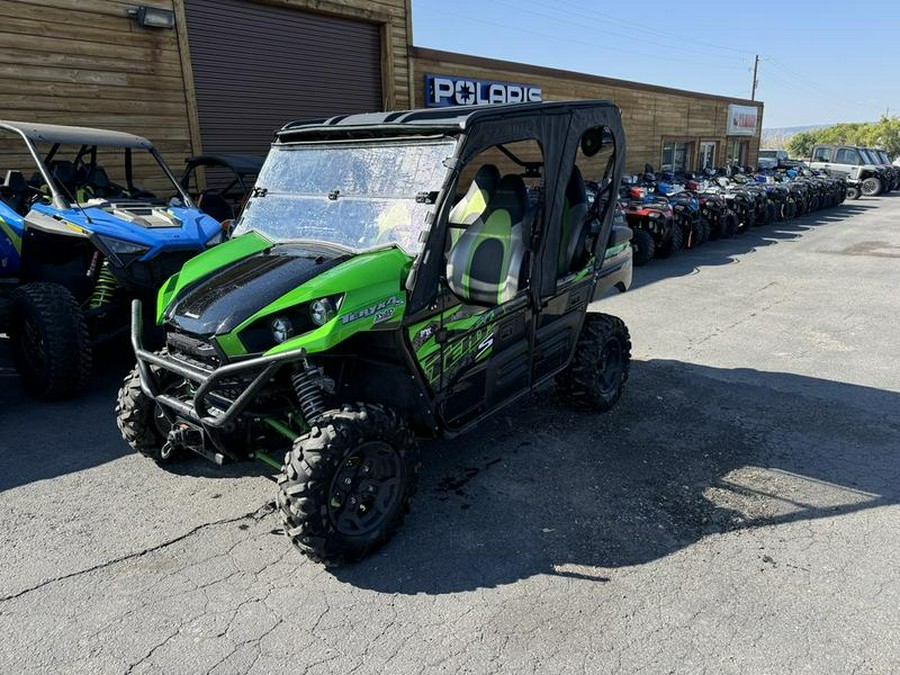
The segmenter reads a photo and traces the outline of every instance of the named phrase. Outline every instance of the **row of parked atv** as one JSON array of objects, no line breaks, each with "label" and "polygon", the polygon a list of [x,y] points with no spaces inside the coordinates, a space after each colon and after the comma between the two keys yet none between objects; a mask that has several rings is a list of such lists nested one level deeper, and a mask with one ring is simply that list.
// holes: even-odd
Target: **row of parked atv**
[{"label": "row of parked atv", "polygon": [[755,227],[789,220],[820,209],[834,207],[853,195],[845,178],[805,169],[772,170],[758,173],[736,167],[677,175],[666,172],[656,172],[648,164],[642,176],[624,176],[619,193],[620,211],[634,232],[632,243],[635,266],[647,265],[654,257],[667,257],[681,250],[697,247],[711,240],[726,239]]}]

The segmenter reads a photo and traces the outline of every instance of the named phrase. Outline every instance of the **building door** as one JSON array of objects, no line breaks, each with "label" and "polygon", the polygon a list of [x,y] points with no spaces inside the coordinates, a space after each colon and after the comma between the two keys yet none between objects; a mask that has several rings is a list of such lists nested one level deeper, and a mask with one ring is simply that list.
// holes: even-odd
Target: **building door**
[{"label": "building door", "polygon": [[726,165],[735,165],[746,166],[749,152],[749,142],[745,140],[729,140],[727,146],[727,150]]},{"label": "building door", "polygon": [[714,141],[702,141],[699,145],[698,170],[701,170],[709,168],[715,168],[716,149],[717,143]]},{"label": "building door", "polygon": [[245,0],[185,0],[185,14],[203,151],[209,153],[243,152],[265,154],[275,131],[289,121],[383,109],[380,25],[312,13]]}]

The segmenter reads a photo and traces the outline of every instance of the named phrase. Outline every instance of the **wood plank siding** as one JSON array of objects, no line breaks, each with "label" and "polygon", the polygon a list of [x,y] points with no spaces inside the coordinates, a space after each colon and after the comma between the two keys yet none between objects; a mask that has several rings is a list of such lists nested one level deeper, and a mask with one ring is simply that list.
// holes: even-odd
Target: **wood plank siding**
[{"label": "wood plank siding", "polygon": [[[201,150],[189,50],[186,43],[184,0],[3,0],[0,4],[0,118],[109,128],[144,135],[154,142],[177,173],[186,156]],[[293,8],[299,11],[359,20],[376,25],[381,34],[382,57],[391,59],[381,67],[384,109],[410,107],[410,77],[407,47],[410,39],[409,0],[245,0],[250,3]],[[177,30],[146,29],[138,26],[126,13],[140,4],[176,11]],[[14,168],[4,160],[0,169]]]},{"label": "wood plank siding", "polygon": [[[126,13],[135,3],[112,0],[4,0],[0,5],[0,117],[7,119],[100,127],[130,132],[150,138],[177,171],[191,148],[182,68],[176,31],[141,29]],[[21,157],[4,155],[0,170],[30,168],[32,164]],[[141,0],[146,4],[172,10],[172,0]],[[12,149],[8,143],[3,143],[3,151]]]},{"label": "wood plank siding", "polygon": [[729,104],[753,105],[759,108],[756,134],[752,137],[741,137],[749,142],[748,163],[756,164],[762,120],[762,103],[625,81],[491,59],[486,59],[415,47],[410,49],[415,87],[415,106],[424,106],[424,78],[427,73],[531,84],[541,87],[544,100],[610,99],[621,108],[628,142],[627,172],[639,172],[646,162],[659,168],[663,142],[668,139],[692,143],[692,164],[696,164],[700,141],[713,141],[717,143],[716,164],[725,162],[727,113]]}]

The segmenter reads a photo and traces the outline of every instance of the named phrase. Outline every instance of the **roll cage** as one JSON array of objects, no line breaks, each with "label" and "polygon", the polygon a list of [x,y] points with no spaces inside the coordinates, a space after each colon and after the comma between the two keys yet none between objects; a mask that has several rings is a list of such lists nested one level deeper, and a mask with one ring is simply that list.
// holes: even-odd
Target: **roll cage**
[{"label": "roll cage", "polygon": [[[124,132],[71,126],[20,122],[0,120],[0,128],[18,135],[23,141],[50,193],[51,200],[55,208],[63,210],[70,208],[70,200],[75,200],[75,195],[69,195],[54,179],[48,166],[62,145],[80,146],[74,162],[76,166],[80,163],[90,167],[95,167],[98,146],[124,149],[127,188],[134,189],[132,151],[145,150],[151,154],[169,181],[179,194],[186,207],[194,209],[194,204],[189,194],[182,187],[153,144],[145,138]],[[37,148],[38,143],[51,145],[50,149],[44,156]],[[90,164],[85,163],[86,156]]]},{"label": "roll cage", "polygon": [[[425,135],[441,135],[457,138],[455,154],[447,160],[448,173],[436,199],[425,244],[413,265],[407,284],[410,315],[426,308],[436,297],[444,267],[443,252],[447,235],[448,214],[453,205],[462,169],[480,152],[520,141],[533,140],[540,144],[543,155],[543,201],[540,215],[533,225],[540,233],[532,254],[534,273],[529,288],[535,302],[554,296],[557,291],[557,257],[560,244],[560,228],[546,225],[562,222],[566,189],[583,136],[591,129],[604,128],[604,137],[612,141],[614,151],[607,189],[620,183],[623,171],[626,142],[619,109],[610,101],[578,101],[529,103],[498,106],[475,106],[444,109],[353,115],[288,124],[276,133],[275,144],[305,141],[326,141]],[[614,199],[608,199],[609,206],[600,215],[597,247],[603,247],[610,237],[614,213]]]}]

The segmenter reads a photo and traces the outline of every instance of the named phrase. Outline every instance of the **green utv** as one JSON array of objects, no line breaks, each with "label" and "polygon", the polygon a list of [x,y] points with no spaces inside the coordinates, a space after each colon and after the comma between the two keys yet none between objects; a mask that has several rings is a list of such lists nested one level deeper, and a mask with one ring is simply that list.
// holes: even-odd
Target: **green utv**
[{"label": "green utv", "polygon": [[[118,428],[132,448],[162,463],[190,450],[217,462],[255,457],[281,470],[277,501],[287,537],[305,554],[328,565],[358,559],[388,539],[403,519],[415,491],[419,460],[416,438],[457,435],[554,379],[561,398],[579,409],[603,411],[616,404],[628,375],[631,338],[619,318],[588,312],[588,304],[615,286],[626,291],[632,278],[630,229],[613,223],[626,143],[618,109],[610,102],[582,101],[439,109],[357,115],[286,125],[278,134],[231,240],[190,260],[159,292],[156,317],[166,331],[166,349],[155,353],[142,347],[141,306],[134,301],[132,336],[138,364],[118,394]],[[597,179],[589,195],[581,171]]]}]

